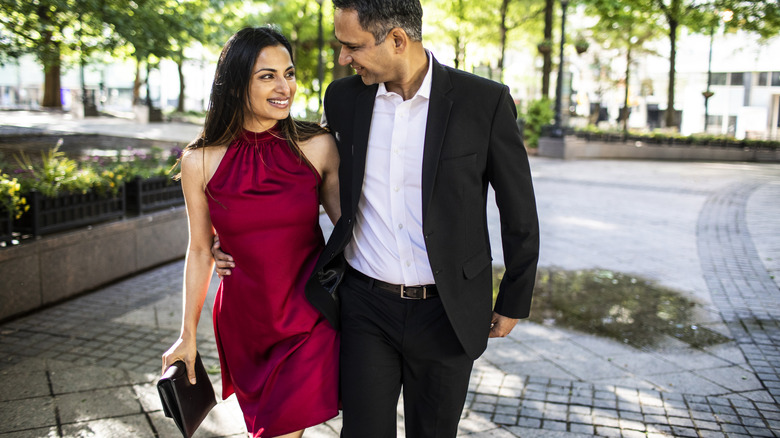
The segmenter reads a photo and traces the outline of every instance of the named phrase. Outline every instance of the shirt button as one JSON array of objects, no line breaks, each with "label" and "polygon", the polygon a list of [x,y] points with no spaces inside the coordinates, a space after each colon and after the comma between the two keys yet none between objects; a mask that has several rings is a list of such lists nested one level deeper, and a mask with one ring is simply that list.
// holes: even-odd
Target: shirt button
[{"label": "shirt button", "polygon": [[396,192],[397,192],[401,189],[397,186],[396,186],[392,188],[394,189],[393,190]]},{"label": "shirt button", "polygon": [[411,261],[406,261],[406,265],[407,267],[411,266]]},{"label": "shirt button", "polygon": [[398,224],[398,228],[401,229],[403,229],[403,224]]}]

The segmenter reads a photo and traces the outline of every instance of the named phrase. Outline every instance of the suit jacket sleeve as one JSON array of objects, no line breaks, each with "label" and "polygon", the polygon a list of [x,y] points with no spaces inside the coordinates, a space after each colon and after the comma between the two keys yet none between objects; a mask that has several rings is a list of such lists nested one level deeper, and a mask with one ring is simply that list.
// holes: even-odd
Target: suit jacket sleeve
[{"label": "suit jacket sleeve", "polygon": [[496,193],[496,201],[500,214],[502,242],[506,271],[500,285],[494,311],[503,316],[514,318],[524,318],[529,315],[539,253],[539,228],[534,194],[528,158],[516,120],[516,110],[507,87],[503,88],[493,119],[487,165],[488,178]]}]

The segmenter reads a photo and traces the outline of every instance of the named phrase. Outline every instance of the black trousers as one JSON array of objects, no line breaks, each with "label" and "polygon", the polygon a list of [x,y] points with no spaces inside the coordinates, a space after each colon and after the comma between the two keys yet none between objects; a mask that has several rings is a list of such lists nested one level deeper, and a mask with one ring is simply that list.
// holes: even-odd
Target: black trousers
[{"label": "black trousers", "polygon": [[455,334],[438,297],[421,300],[407,300],[382,289],[373,287],[373,281],[366,281],[351,274],[349,269],[339,290],[341,310],[341,334],[340,369],[343,410],[342,438],[396,438],[396,409],[400,392],[403,387],[406,438],[454,438],[465,401],[473,360],[467,356]]}]

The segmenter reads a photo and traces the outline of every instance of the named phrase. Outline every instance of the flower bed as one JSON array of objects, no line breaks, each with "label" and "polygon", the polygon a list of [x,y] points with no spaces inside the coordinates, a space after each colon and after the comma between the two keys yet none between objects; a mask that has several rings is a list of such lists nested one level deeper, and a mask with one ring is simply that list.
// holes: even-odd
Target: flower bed
[{"label": "flower bed", "polygon": [[125,213],[125,203],[124,188],[120,187],[116,195],[108,194],[103,195],[93,192],[70,194],[62,194],[52,197],[45,196],[36,191],[30,192],[29,198],[31,209],[13,223],[13,231],[38,236],[72,229],[123,217]]},{"label": "flower bed", "polygon": [[184,200],[180,182],[175,181],[168,177],[163,176],[143,179],[139,177],[125,183],[127,206],[128,213],[141,214],[183,204]]},{"label": "flower bed", "polygon": [[752,139],[738,140],[731,137],[697,134],[686,136],[670,133],[655,132],[649,133],[640,133],[630,132],[626,134],[619,131],[605,131],[589,127],[588,128],[575,130],[574,135],[587,141],[624,142],[633,142],[640,141],[649,145],[669,145],[699,147],[716,147],[736,149],[773,151],[780,149],[780,142],[769,140],[758,140]]},{"label": "flower bed", "polygon": [[10,165],[14,179],[0,171],[0,202],[0,207],[10,211],[14,217],[6,227],[6,221],[0,221],[0,242],[59,232],[124,217],[128,213],[141,214],[184,203],[179,181],[173,181],[168,174],[176,162],[180,149],[175,148],[170,151],[170,156],[164,157],[159,148],[147,152],[130,149],[119,151],[115,157],[94,156],[78,161],[67,157],[58,146],[45,153],[37,160],[22,153],[16,155],[17,169]]}]

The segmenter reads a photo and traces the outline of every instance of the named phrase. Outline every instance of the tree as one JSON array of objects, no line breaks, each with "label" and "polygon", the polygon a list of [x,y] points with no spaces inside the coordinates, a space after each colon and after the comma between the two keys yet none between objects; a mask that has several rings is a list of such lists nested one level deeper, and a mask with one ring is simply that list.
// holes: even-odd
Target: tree
[{"label": "tree", "polygon": [[94,51],[113,47],[116,42],[113,38],[105,36],[106,25],[102,19],[103,5],[112,0],[39,0],[35,1],[21,0],[0,0],[0,39],[4,54],[1,58],[29,53],[35,55],[43,67],[45,77],[42,107],[61,108],[62,104],[60,93],[60,77],[65,57],[78,53],[81,60]]},{"label": "tree", "polygon": [[470,43],[477,43],[484,47],[489,46],[499,49],[495,67],[498,71],[498,80],[503,82],[505,55],[511,41],[519,39],[518,31],[524,29],[529,35],[540,24],[538,20],[543,10],[531,0],[485,0],[478,2],[463,0],[437,0],[425,13],[433,17],[428,20],[434,29],[432,40],[444,41],[453,47],[455,55],[453,61],[455,68],[465,68],[466,48]]},{"label": "tree", "polygon": [[141,79],[141,68],[144,63],[146,64],[147,105],[151,106],[148,89],[148,75],[153,66],[163,58],[174,56],[175,52],[170,35],[178,31],[180,25],[175,18],[176,9],[168,9],[172,4],[166,0],[137,0],[123,5],[116,4],[108,11],[106,19],[114,24],[114,29],[129,46],[129,53],[136,61],[136,77],[133,92],[134,103],[138,103],[141,85],[145,82]]},{"label": "tree", "polygon": [[[177,64],[177,68],[179,79],[179,93],[177,111],[181,112],[185,112],[185,79],[183,69],[185,59],[184,50],[193,43],[205,41],[205,30],[204,21],[202,17],[207,10],[209,5],[207,1],[203,0],[176,1],[172,6],[175,12],[167,16],[175,18],[176,22],[171,30],[170,40],[172,45],[170,53],[170,58]],[[185,26],[179,26],[178,23],[189,23]]]},{"label": "tree", "polygon": [[543,15],[544,9],[526,0],[500,0],[499,13],[499,34],[499,49],[500,53],[497,67],[499,71],[499,79],[503,82],[504,59],[506,50],[508,43],[509,32],[517,29],[524,25],[529,23],[533,24],[537,23],[536,19]]},{"label": "tree", "polygon": [[755,0],[751,1],[737,0],[711,0],[707,1],[687,0],[653,0],[646,2],[639,0],[626,0],[625,5],[631,8],[645,11],[649,13],[660,13],[666,23],[670,46],[670,56],[669,81],[665,122],[667,127],[676,125],[674,114],[675,90],[675,72],[677,40],[680,27],[685,27],[694,32],[708,32],[711,27],[713,17],[717,15],[717,11],[731,10],[735,18],[725,25],[731,28],[740,28],[751,32],[755,32],[766,38],[777,34],[780,29],[780,8],[775,0]]},{"label": "tree", "polygon": [[[207,23],[221,15],[213,7],[236,3],[235,1],[183,0],[137,0],[129,3],[124,2],[114,4],[106,13],[105,19],[113,24],[115,32],[120,36],[129,48],[128,53],[136,61],[136,76],[133,93],[134,101],[139,101],[141,85],[145,82],[147,86],[147,105],[151,106],[148,87],[148,79],[149,73],[161,59],[170,59],[177,63],[179,76],[179,98],[178,110],[183,111],[185,98],[183,66],[185,59],[184,50],[193,43],[208,41],[206,34]],[[146,81],[141,78],[141,66],[146,65]]]},{"label": "tree", "polygon": [[630,67],[634,56],[640,52],[649,53],[644,47],[645,43],[662,35],[663,31],[656,16],[650,11],[625,7],[625,3],[618,0],[590,0],[586,6],[585,12],[599,17],[599,21],[591,28],[592,37],[607,47],[615,48],[626,54],[626,66],[624,79],[625,89],[623,110],[619,118],[623,123],[624,132],[628,131],[629,99]]},{"label": "tree", "polygon": [[[299,72],[297,77],[298,85],[298,95],[307,102],[307,110],[311,119],[319,116],[310,109],[309,101],[325,89],[327,83],[333,80],[350,74],[350,67],[338,65],[338,58],[341,44],[335,39],[333,28],[333,8],[330,2],[324,2],[320,7],[320,2],[316,0],[291,0],[275,1],[269,0],[264,3],[268,10],[262,14],[255,23],[267,23],[275,25],[290,41],[294,51],[293,56]],[[319,8],[322,7],[322,27],[323,39],[322,44],[323,52],[319,53]],[[323,60],[323,80],[320,84],[318,78],[318,63],[320,55]]]},{"label": "tree", "polygon": [[[552,52],[551,51],[542,52],[543,58],[542,89],[542,97],[546,99],[549,98],[550,76],[552,68]],[[548,42],[552,41],[554,6],[554,0],[545,0],[544,19],[543,41]]]},{"label": "tree", "polygon": [[466,65],[466,50],[468,43],[474,40],[475,27],[473,20],[468,19],[476,13],[474,9],[475,3],[467,0],[437,0],[431,4],[430,10],[426,10],[426,14],[431,16],[430,22],[434,32],[427,34],[423,37],[435,41],[441,41],[452,46],[454,54],[453,67],[460,69],[464,69]]}]

